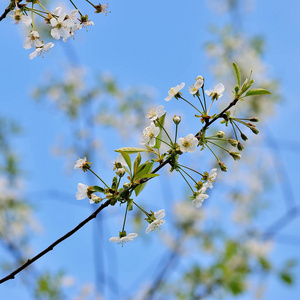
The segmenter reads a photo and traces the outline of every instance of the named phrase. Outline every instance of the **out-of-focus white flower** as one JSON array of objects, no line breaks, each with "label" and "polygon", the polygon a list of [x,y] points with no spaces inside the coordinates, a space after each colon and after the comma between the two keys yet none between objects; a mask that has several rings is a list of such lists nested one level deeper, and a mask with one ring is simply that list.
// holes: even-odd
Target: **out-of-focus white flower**
[{"label": "out-of-focus white flower", "polygon": [[176,215],[176,219],[180,220],[182,222],[195,221],[193,222],[203,221],[205,217],[204,210],[196,210],[191,206],[189,202],[185,201],[181,201],[174,204],[174,212]]},{"label": "out-of-focus white flower", "polygon": [[179,94],[181,89],[185,86],[185,83],[183,82],[179,85],[178,85],[175,87],[170,88],[170,89],[168,93],[169,95],[163,100],[167,101],[171,100],[174,97]]},{"label": "out-of-focus white flower", "polygon": [[194,199],[192,203],[194,207],[198,208],[202,206],[204,200],[208,198],[209,196],[205,193],[206,191],[206,187],[204,187],[199,190],[197,195],[195,199]]},{"label": "out-of-focus white flower", "polygon": [[164,115],[166,112],[163,105],[159,105],[161,106],[155,107],[157,108],[153,107],[149,109],[148,108],[148,112],[145,117],[151,120],[152,121],[154,121]]},{"label": "out-of-focus white flower", "polygon": [[267,255],[273,248],[273,246],[274,246],[272,241],[261,241],[254,239],[252,239],[246,242],[246,246],[248,250],[250,253],[259,257],[262,257]]},{"label": "out-of-focus white flower", "polygon": [[143,135],[140,139],[140,144],[143,145],[147,144],[148,143],[150,147],[152,147],[154,146],[156,142],[156,138],[159,134],[160,130],[158,126],[157,128],[153,122],[149,125],[151,126],[146,127],[143,132]]},{"label": "out-of-focus white flower", "polygon": [[118,244],[122,244],[123,246],[123,244],[131,241],[139,235],[135,233],[131,233],[125,236],[120,238],[121,237],[112,237],[108,240],[110,241]]},{"label": "out-of-focus white flower", "polygon": [[190,134],[185,137],[182,137],[178,139],[178,145],[180,146],[180,150],[183,152],[194,152],[196,149],[196,145],[197,147],[198,142],[197,138],[192,134]]},{"label": "out-of-focus white flower", "polygon": [[215,168],[211,170],[208,176],[207,181],[203,186],[207,188],[208,188],[212,189],[213,187],[212,183],[215,181],[217,174],[217,169]]},{"label": "out-of-focus white flower", "polygon": [[22,22],[28,27],[31,25],[32,21],[31,17],[24,15],[21,9],[19,9],[16,5],[16,7],[13,14],[8,15],[14,20],[15,24],[17,24],[21,21]]},{"label": "out-of-focus white flower", "polygon": [[23,46],[25,49],[29,49],[33,46],[38,47],[36,48],[41,47],[43,46],[43,42],[39,40],[39,33],[36,31],[31,31],[28,37],[26,37],[25,42],[24,40]]},{"label": "out-of-focus white flower", "polygon": [[158,228],[165,223],[165,220],[163,220],[164,215],[165,217],[165,213],[164,209],[162,209],[154,213],[155,220],[151,222],[148,226],[146,230],[146,234],[147,234],[151,231],[153,231],[157,228]]},{"label": "out-of-focus white flower", "polygon": [[42,55],[43,57],[43,54],[49,51],[54,45],[51,41],[50,43],[45,44],[47,45],[43,45],[40,47],[36,48],[36,50],[29,55],[29,58],[32,59],[36,57]]},{"label": "out-of-focus white flower", "polygon": [[223,96],[223,93],[225,89],[224,85],[222,83],[218,83],[214,88],[213,90],[206,90],[205,92],[208,96],[212,98],[212,100],[217,100]]},{"label": "out-of-focus white flower", "polygon": [[77,200],[81,200],[87,197],[87,194],[88,186],[84,184],[80,183],[79,182],[77,187],[78,189],[78,193],[77,191],[76,196]]},{"label": "out-of-focus white flower", "polygon": [[79,158],[76,162],[75,167],[74,165],[74,169],[81,169],[85,164],[86,166],[87,160],[87,158],[85,157],[82,159]]}]

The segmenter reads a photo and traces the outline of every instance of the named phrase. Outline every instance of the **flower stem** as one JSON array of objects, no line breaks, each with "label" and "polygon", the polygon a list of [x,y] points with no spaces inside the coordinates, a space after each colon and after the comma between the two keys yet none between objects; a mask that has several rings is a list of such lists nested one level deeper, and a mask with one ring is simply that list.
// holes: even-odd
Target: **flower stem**
[{"label": "flower stem", "polygon": [[209,112],[214,101],[215,100],[212,100],[208,110],[207,113],[208,115],[209,113]]},{"label": "flower stem", "polygon": [[126,220],[128,208],[128,205],[126,205],[126,209],[124,219],[122,230],[123,233],[124,231]]},{"label": "flower stem", "polygon": [[202,176],[205,176],[203,174],[193,169],[183,165],[179,164],[178,165],[178,166],[183,167],[192,171]]},{"label": "flower stem", "polygon": [[207,112],[206,99],[205,98],[204,87],[203,86],[201,87],[204,100],[205,112]]},{"label": "flower stem", "polygon": [[96,173],[90,168],[87,169],[94,174],[105,186],[109,188],[109,187]]},{"label": "flower stem", "polygon": [[197,184],[197,181],[190,175],[184,170],[181,168],[180,168],[182,172],[183,172],[191,179]]},{"label": "flower stem", "polygon": [[229,154],[229,150],[213,142],[208,140],[208,142],[224,150],[225,152],[226,150]]},{"label": "flower stem", "polygon": [[174,124],[176,125],[175,132],[175,140],[174,144],[176,144],[177,140],[178,124]]},{"label": "flower stem", "polygon": [[204,108],[203,104],[199,95],[198,96],[198,91],[197,94],[196,94],[202,107],[203,111],[206,111]]},{"label": "flower stem", "polygon": [[156,137],[156,139],[164,143],[170,147],[171,148],[173,147],[168,143],[161,139]]},{"label": "flower stem", "polygon": [[173,144],[172,140],[167,132],[164,127],[159,121],[160,120],[156,119],[157,122],[164,131],[169,139],[171,143],[172,144]]},{"label": "flower stem", "polygon": [[143,209],[135,202],[133,200],[133,204],[135,204],[142,212],[146,214],[147,218],[148,217],[151,215],[148,213]]},{"label": "flower stem", "polygon": [[193,189],[185,177],[180,170],[177,170],[181,175],[184,179],[194,194],[194,190]]},{"label": "flower stem", "polygon": [[211,148],[209,147],[207,142],[205,140],[204,142],[205,144],[208,148],[213,154],[219,163],[219,161],[220,161],[217,156]]},{"label": "flower stem", "polygon": [[191,103],[180,95],[179,94],[179,98],[183,99],[185,101],[194,108],[201,114],[203,113],[196,107]]}]

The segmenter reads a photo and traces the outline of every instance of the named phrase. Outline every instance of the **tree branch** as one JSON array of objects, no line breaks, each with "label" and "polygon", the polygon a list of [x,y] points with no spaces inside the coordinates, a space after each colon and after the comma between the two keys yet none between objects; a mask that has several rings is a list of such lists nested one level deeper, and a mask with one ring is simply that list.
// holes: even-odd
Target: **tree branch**
[{"label": "tree branch", "polygon": [[17,269],[7,276],[3,278],[0,280],[0,284],[1,284],[11,279],[14,279],[16,275],[26,268],[34,262],[46,254],[63,241],[72,235],[76,232],[86,224],[97,216],[99,212],[103,210],[105,208],[110,205],[110,200],[108,200],[104,203],[95,211],[87,218],[79,224],[73,229],[63,236],[50,245],[50,246],[35,256],[31,259],[29,259],[22,265]]}]

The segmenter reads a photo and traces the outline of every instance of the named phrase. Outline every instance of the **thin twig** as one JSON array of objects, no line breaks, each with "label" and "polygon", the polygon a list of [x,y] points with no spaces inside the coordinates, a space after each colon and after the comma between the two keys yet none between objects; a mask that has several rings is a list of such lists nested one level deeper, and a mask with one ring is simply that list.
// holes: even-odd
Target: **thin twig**
[{"label": "thin twig", "polygon": [[1,284],[11,279],[14,279],[16,275],[26,268],[34,262],[46,254],[63,241],[71,236],[86,224],[97,216],[99,212],[103,210],[105,207],[109,206],[111,201],[109,200],[108,200],[104,203],[94,212],[87,218],[76,226],[76,227],[63,236],[57,240],[44,250],[32,258],[27,260],[26,262],[14,271],[7,276],[3,278],[0,280],[0,284]]}]

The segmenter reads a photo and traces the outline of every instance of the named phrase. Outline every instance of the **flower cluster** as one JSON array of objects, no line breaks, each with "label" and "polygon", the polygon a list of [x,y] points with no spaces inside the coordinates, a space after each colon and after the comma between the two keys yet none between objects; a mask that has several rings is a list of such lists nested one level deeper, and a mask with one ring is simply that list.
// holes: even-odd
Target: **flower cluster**
[{"label": "flower cluster", "polygon": [[[185,82],[170,89],[168,97],[164,99],[168,101],[173,98],[184,101],[193,107],[198,112],[195,117],[200,119],[202,126],[195,135],[191,133],[184,137],[177,138],[179,125],[181,121],[181,116],[174,116],[173,121],[175,125],[175,135],[172,139],[172,135],[164,126],[166,112],[163,105],[150,108],[145,116],[151,123],[144,130],[139,144],[147,146],[145,148],[125,147],[115,150],[119,155],[114,164],[115,173],[111,186],[104,182],[91,168],[86,158],[78,159],[74,168],[92,172],[105,186],[89,186],[79,183],[76,196],[78,200],[88,197],[91,203],[97,203],[107,198],[106,205],[114,205],[118,203],[126,206],[123,228],[118,237],[111,237],[110,241],[122,244],[133,240],[138,234],[132,233],[127,235],[125,228],[127,213],[136,207],[142,211],[148,224],[146,234],[158,228],[165,223],[165,213],[164,209],[154,212],[150,210],[150,214],[133,200],[133,192],[137,197],[148,181],[153,178],[159,176],[158,171],[166,165],[170,165],[170,172],[177,171],[192,191],[191,201],[193,207],[199,208],[208,197],[207,190],[212,188],[217,176],[217,169],[213,168],[210,172],[200,172],[190,167],[179,163],[182,154],[195,152],[197,148],[201,151],[209,149],[218,162],[221,171],[227,171],[227,166],[221,161],[213,150],[213,147],[218,147],[236,160],[241,158],[240,153],[224,147],[227,141],[231,147],[237,147],[240,152],[245,148],[238,139],[237,132],[240,132],[242,140],[248,139],[238,126],[244,125],[257,135],[258,131],[252,122],[257,122],[258,118],[238,118],[231,115],[229,109],[241,99],[253,94],[270,93],[263,89],[249,90],[253,82],[247,78],[240,88],[240,75],[236,75],[239,84],[234,89],[235,98],[220,114],[208,115],[213,103],[222,97],[225,89],[222,83],[217,84],[213,89],[204,91],[204,80],[203,76],[198,76],[189,91],[194,97],[198,99],[200,104],[199,108],[194,104],[185,99],[180,91],[184,88]],[[225,132],[221,130],[212,135],[208,134],[211,124],[219,120],[223,126],[231,125],[234,133],[234,138],[227,138]],[[151,153],[152,157],[142,163],[141,153]],[[126,172],[128,181],[121,184],[122,179]],[[208,108],[205,94],[209,96],[210,104]],[[137,154],[135,161],[131,161],[131,154]],[[161,146],[162,142],[167,146],[167,150],[162,150]],[[97,192],[106,195],[101,198],[95,194]],[[157,167],[153,169],[155,163],[159,163]],[[234,65],[236,72],[238,72],[238,67]],[[202,95],[198,92],[201,87]],[[202,179],[195,179],[200,175]],[[195,182],[192,188],[191,181]]]},{"label": "flower cluster", "polygon": [[[43,18],[46,24],[51,27],[50,34],[53,39],[58,40],[62,39],[65,43],[69,38],[74,37],[75,32],[83,28],[87,28],[89,26],[94,25],[93,21],[89,20],[88,15],[83,15],[77,8],[73,2],[75,9],[68,13],[64,12],[61,7],[57,7],[52,13],[38,1],[32,1],[32,7],[27,6],[28,3],[20,5],[17,5],[10,15],[15,24],[23,23],[27,27],[31,26],[32,29],[23,44],[24,49],[29,49],[35,46],[35,50],[29,56],[30,60],[47,52],[55,45],[52,41],[46,44],[41,40],[39,32],[35,30],[34,15],[36,15]],[[95,13],[102,13],[106,15],[108,11],[108,4],[100,5],[93,5],[90,1],[89,3],[96,9]],[[35,9],[34,5],[40,5],[39,9]],[[31,16],[28,15],[29,12]]]}]

